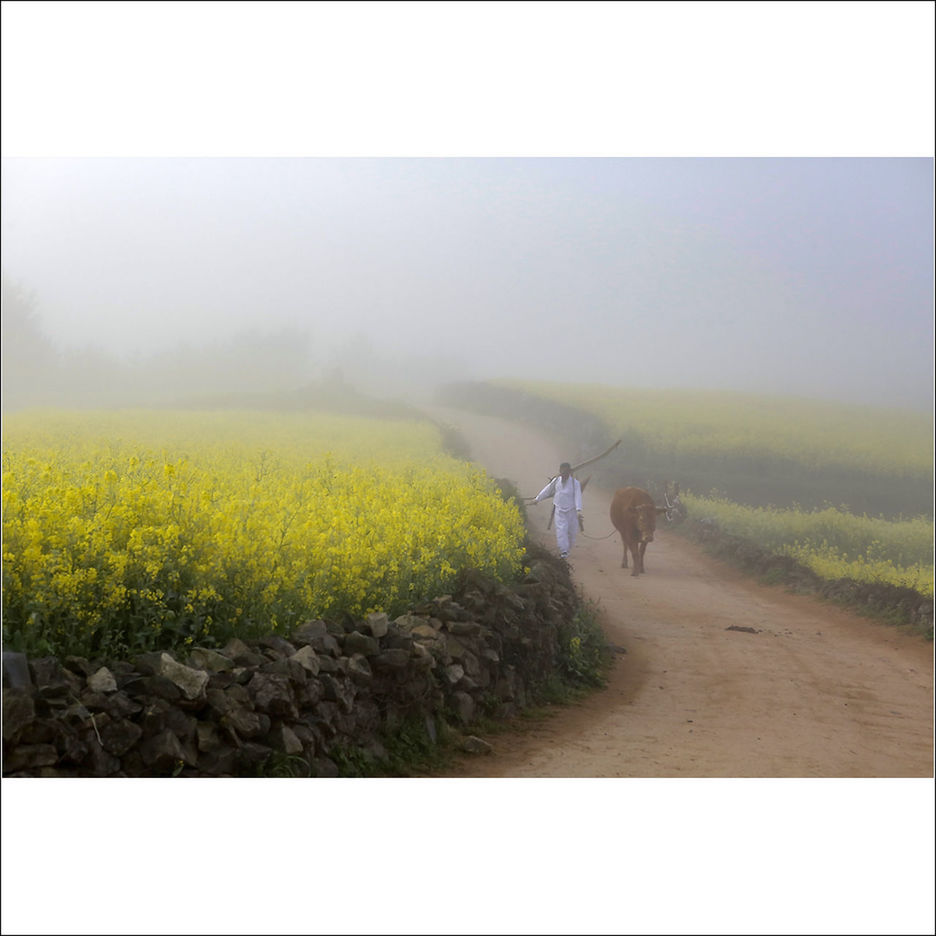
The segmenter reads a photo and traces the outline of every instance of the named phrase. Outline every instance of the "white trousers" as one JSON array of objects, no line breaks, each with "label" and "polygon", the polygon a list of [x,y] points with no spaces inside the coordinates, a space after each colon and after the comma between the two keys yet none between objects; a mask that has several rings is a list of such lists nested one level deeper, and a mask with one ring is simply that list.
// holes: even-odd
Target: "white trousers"
[{"label": "white trousers", "polygon": [[560,554],[564,555],[569,553],[574,545],[578,525],[577,512],[573,509],[564,510],[557,508],[554,517],[554,524],[557,544]]}]

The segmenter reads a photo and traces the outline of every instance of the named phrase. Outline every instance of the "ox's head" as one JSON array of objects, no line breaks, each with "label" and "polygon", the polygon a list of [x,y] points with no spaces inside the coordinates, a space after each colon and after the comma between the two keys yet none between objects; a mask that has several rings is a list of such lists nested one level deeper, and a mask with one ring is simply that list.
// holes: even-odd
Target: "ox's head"
[{"label": "ox's head", "polygon": [[640,504],[629,509],[629,513],[634,513],[639,542],[648,543],[653,541],[655,532],[657,515],[666,512],[666,507],[659,507],[653,504]]}]

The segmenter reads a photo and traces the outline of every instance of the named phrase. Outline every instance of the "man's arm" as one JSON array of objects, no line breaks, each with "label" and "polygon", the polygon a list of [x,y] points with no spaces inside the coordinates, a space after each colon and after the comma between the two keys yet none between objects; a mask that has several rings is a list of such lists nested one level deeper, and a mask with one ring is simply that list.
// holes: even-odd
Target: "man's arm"
[{"label": "man's arm", "polygon": [[533,500],[533,503],[537,503],[545,498],[554,496],[555,490],[556,479],[551,479],[549,483],[539,492]]}]

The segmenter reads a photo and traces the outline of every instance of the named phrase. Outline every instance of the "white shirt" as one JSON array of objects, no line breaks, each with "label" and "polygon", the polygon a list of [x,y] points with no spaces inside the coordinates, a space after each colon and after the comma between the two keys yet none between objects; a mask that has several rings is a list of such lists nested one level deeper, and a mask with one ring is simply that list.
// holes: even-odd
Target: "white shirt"
[{"label": "white shirt", "polygon": [[566,511],[571,510],[582,511],[582,496],[580,483],[571,475],[564,483],[560,475],[552,479],[535,498],[535,503],[547,497],[553,497],[555,509]]}]

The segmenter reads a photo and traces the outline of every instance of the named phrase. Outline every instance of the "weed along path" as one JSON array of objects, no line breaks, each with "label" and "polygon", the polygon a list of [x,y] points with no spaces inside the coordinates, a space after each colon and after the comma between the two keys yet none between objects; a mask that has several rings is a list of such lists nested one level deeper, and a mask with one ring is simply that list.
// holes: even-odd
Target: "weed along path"
[{"label": "weed along path", "polygon": [[[573,576],[586,598],[596,603],[602,626],[617,651],[607,687],[523,729],[490,736],[494,754],[461,758],[446,777],[637,777],[764,778],[933,777],[933,645],[922,638],[776,586],[764,586],[702,553],[699,548],[663,528],[646,552],[646,573],[636,578],[621,567],[621,544],[608,519],[610,493],[589,486],[585,493],[585,530],[571,554]],[[512,478],[524,496],[536,494],[563,460],[574,461],[579,453],[560,451],[543,435],[508,422],[449,409],[431,409],[431,416],[458,428],[471,447],[473,458],[496,477]],[[551,504],[546,501],[529,510],[532,534],[554,550],[554,533],[546,530]]]}]

